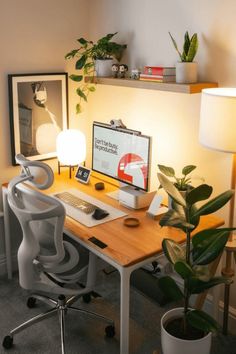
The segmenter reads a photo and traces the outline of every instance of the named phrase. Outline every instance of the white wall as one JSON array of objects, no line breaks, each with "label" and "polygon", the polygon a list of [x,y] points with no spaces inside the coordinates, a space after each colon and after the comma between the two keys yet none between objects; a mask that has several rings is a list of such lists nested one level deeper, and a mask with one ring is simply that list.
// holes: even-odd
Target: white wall
[{"label": "white wall", "polygon": [[[90,28],[90,39],[94,40],[108,33],[118,31],[117,41],[128,44],[127,52],[123,60],[130,68],[141,67],[145,65],[174,65],[178,58],[168,34],[168,30],[172,33],[180,47],[186,29],[192,34],[197,31],[199,38],[199,50],[196,58],[199,68],[199,80],[218,82],[220,86],[236,86],[236,51],[235,40],[236,24],[235,20],[236,6],[235,0],[228,0],[224,3],[220,0],[164,0],[150,0],[146,1],[138,0],[91,0],[89,24]],[[157,163],[173,166],[178,172],[185,164],[197,164],[196,174],[205,177],[205,182],[213,185],[215,194],[223,192],[230,187],[231,155],[205,149],[198,142],[199,112],[200,108],[200,94],[191,95],[106,86],[98,86],[95,94],[90,96],[89,103],[89,111],[90,125],[93,120],[109,122],[111,118],[122,118],[129,128],[141,130],[144,134],[151,135],[153,139],[152,158],[152,188],[157,187]],[[236,306],[235,288],[231,295],[231,305]],[[219,214],[227,219],[228,208],[226,207]]]}]

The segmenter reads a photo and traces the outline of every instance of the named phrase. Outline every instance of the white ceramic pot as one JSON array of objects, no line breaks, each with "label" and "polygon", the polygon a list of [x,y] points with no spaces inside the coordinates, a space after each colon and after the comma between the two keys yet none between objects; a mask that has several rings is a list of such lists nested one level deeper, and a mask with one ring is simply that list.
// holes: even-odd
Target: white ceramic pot
[{"label": "white ceramic pot", "polygon": [[196,83],[197,81],[197,63],[195,62],[177,62],[176,65],[176,83],[181,83],[185,84],[192,83]]},{"label": "white ceramic pot", "polygon": [[208,333],[205,337],[195,340],[185,340],[174,337],[165,330],[165,326],[166,322],[173,318],[180,317],[183,313],[183,308],[175,308],[165,313],[161,320],[161,336],[162,350],[163,354],[184,354],[182,353],[191,354],[210,354],[212,335],[212,333]]},{"label": "white ceramic pot", "polygon": [[105,60],[96,59],[95,64],[95,69],[97,76],[102,77],[111,77],[112,75],[112,65],[116,62],[112,59],[103,59]]}]

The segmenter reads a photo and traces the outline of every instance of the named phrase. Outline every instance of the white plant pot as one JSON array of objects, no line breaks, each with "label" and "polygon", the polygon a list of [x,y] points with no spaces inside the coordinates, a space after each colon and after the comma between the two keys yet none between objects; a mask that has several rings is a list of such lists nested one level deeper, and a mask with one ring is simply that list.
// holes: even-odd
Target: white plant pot
[{"label": "white plant pot", "polygon": [[208,333],[205,337],[195,340],[185,340],[177,338],[168,333],[165,329],[165,325],[169,320],[174,318],[179,317],[183,314],[183,308],[175,308],[165,313],[161,320],[161,336],[162,350],[163,354],[184,354],[182,353],[191,354],[210,354],[212,335],[212,333]]},{"label": "white plant pot", "polygon": [[195,62],[177,62],[176,65],[176,83],[188,84],[189,83],[196,83],[197,81],[197,63]]},{"label": "white plant pot", "polygon": [[112,65],[116,62],[112,59],[106,59],[102,60],[98,59],[95,62],[95,69],[97,76],[102,77],[111,77],[112,75]]}]

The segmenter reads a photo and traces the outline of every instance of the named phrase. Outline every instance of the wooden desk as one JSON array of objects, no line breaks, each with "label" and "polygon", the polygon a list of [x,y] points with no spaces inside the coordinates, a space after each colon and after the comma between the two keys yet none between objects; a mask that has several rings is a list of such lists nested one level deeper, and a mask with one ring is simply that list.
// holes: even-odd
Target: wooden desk
[{"label": "wooden desk", "polygon": [[[168,227],[161,228],[158,222],[146,217],[146,210],[132,210],[119,206],[118,202],[105,194],[118,188],[108,183],[105,184],[105,190],[101,191],[95,191],[94,184],[99,181],[95,178],[91,178],[90,185],[84,185],[73,179],[69,180],[67,174],[64,173],[60,175],[55,174],[55,180],[53,186],[45,192],[49,194],[71,188],[77,188],[90,195],[126,212],[131,216],[139,218],[141,224],[136,228],[129,228],[123,225],[123,217],[91,228],[82,225],[71,218],[67,217],[65,223],[65,232],[89,250],[113,266],[119,271],[121,284],[120,289],[120,354],[129,354],[129,317],[130,275],[136,269],[155,260],[158,254],[162,253],[162,242],[163,238],[172,238],[179,242],[185,242],[185,235],[182,231]],[[3,203],[4,207],[6,254],[8,270],[8,277],[11,277],[11,254],[9,226],[9,208],[7,204],[7,185],[3,185]],[[224,224],[223,220],[213,215],[201,217],[200,225],[195,232],[200,231],[201,229],[217,227]],[[103,249],[96,246],[88,240],[92,235],[108,245]]]}]

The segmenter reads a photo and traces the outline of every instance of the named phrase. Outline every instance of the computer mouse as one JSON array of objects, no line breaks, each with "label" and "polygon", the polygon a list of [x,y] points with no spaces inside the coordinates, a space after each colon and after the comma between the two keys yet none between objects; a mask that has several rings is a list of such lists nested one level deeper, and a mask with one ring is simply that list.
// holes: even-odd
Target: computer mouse
[{"label": "computer mouse", "polygon": [[96,208],[93,214],[92,213],[92,217],[96,220],[100,220],[104,218],[110,214],[105,210],[100,208]]}]

